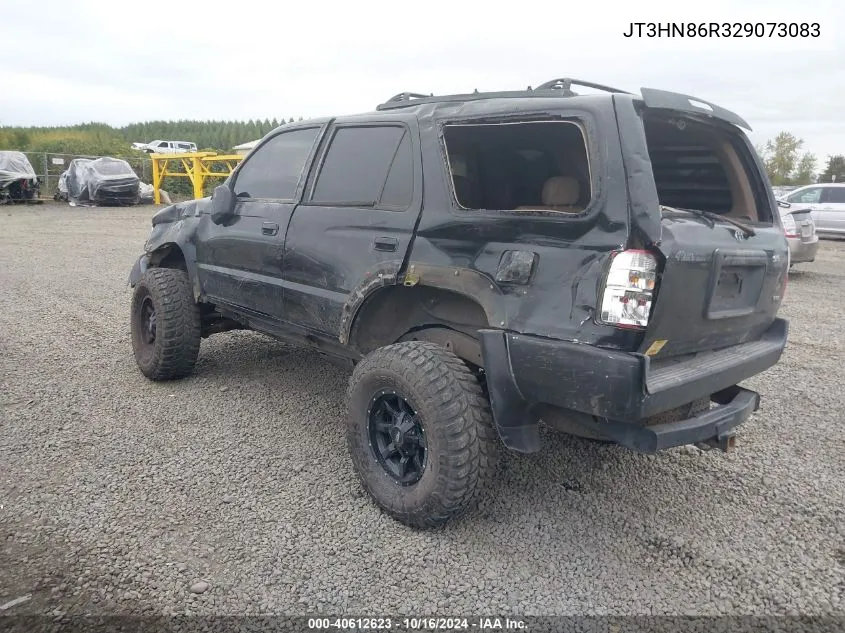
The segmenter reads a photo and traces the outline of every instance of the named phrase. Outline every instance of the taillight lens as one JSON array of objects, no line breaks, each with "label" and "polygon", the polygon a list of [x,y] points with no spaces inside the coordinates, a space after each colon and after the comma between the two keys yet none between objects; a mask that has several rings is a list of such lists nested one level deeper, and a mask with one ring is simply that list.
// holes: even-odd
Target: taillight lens
[{"label": "taillight lens", "polygon": [[784,230],[786,237],[792,238],[795,237],[799,237],[798,230],[795,220],[791,214],[786,214],[781,217]]},{"label": "taillight lens", "polygon": [[627,250],[615,253],[611,261],[603,293],[601,307],[601,321],[615,326],[641,328],[647,326],[652,304],[657,275],[657,260],[651,253],[641,250]]}]

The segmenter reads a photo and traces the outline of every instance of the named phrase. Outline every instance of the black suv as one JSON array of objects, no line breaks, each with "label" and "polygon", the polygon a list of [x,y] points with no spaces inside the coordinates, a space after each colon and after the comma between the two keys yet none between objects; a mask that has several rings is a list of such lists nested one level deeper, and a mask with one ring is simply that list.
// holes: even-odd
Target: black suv
[{"label": "black suv", "polygon": [[[641,96],[587,82],[561,78],[524,91],[435,96],[402,93],[367,114],[289,123],[269,133],[210,198],[170,205],[154,215],[151,234],[130,275],[132,344],[139,369],[151,380],[175,379],[191,373],[203,336],[234,329],[249,329],[313,348],[354,366],[348,390],[347,438],[354,467],[373,499],[392,517],[416,527],[434,526],[465,510],[494,471],[499,445],[525,454],[540,450],[540,421],[566,432],[647,453],[691,443],[731,449],[736,428],[759,407],[759,395],[737,384],[777,363],[787,341],[787,321],[776,317],[787,284],[788,249],[768,179],[738,116],[712,103],[675,93],[643,88]],[[588,87],[594,94],[575,94],[572,85]]]}]

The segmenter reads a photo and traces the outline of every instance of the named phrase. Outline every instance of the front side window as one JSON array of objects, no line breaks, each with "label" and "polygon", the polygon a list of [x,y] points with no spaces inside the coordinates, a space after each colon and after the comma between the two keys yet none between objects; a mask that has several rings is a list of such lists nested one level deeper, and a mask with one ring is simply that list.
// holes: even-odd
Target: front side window
[{"label": "front side window", "polygon": [[251,155],[240,168],[235,179],[234,190],[235,196],[243,198],[274,199],[290,200],[294,199],[299,181],[320,128],[307,128],[279,134],[266,142]]},{"label": "front side window", "polygon": [[820,199],[822,188],[818,187],[808,189],[794,193],[788,197],[788,201],[791,203],[795,202],[809,204],[818,203]]},{"label": "front side window", "polygon": [[169,144],[168,142],[164,142],[164,141],[159,143],[158,147],[163,148],[168,148]]},{"label": "front side window", "polygon": [[448,124],[444,126],[444,137],[451,179],[456,199],[460,207],[472,210],[487,209],[520,211],[545,210],[576,214],[585,210],[592,197],[590,170],[585,140],[580,126],[570,121],[527,121],[511,123],[479,124]]},{"label": "front side window", "polygon": [[[391,166],[398,160],[397,169],[402,169],[403,158],[408,158],[410,151],[410,141],[403,146],[406,153],[397,156],[397,150],[406,135],[405,127],[394,126],[339,127],[333,137],[314,187],[311,203],[329,206],[379,206]],[[387,195],[393,199],[396,195],[397,183],[392,183]]]}]

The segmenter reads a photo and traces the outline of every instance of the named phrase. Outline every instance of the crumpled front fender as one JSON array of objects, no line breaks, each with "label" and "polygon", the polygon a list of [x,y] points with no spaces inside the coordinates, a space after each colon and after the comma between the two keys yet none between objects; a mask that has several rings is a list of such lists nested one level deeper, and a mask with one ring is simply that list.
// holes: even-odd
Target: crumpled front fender
[{"label": "crumpled front fender", "polygon": [[128,281],[128,285],[133,288],[147,269],[149,262],[149,256],[146,254],[139,257],[136,261],[129,275]]}]

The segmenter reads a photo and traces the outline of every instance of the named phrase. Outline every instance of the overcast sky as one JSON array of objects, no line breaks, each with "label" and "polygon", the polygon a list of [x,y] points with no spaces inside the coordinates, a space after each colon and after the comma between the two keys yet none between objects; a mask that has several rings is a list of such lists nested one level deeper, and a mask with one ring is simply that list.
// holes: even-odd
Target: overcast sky
[{"label": "overcast sky", "polygon": [[[447,93],[481,90],[520,89],[565,75],[635,91],[644,86],[693,94],[737,112],[752,125],[752,141],[760,144],[781,130],[793,131],[823,161],[828,154],[845,152],[845,3],[838,0],[747,0],[742,3],[714,0],[699,3],[606,1],[598,2],[516,2],[507,0],[496,10],[494,2],[426,0],[422,2],[300,1],[291,4],[242,0],[227,2],[132,2],[91,0],[22,2],[0,0],[3,21],[0,56],[0,125],[61,125],[95,120],[117,125],[152,119],[230,119],[308,117],[366,111],[400,91]],[[630,22],[791,22],[820,24],[820,38],[660,38],[625,38]]]}]

